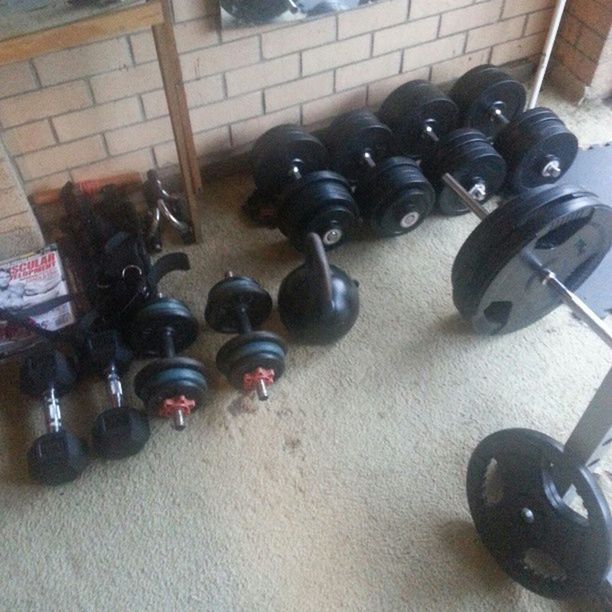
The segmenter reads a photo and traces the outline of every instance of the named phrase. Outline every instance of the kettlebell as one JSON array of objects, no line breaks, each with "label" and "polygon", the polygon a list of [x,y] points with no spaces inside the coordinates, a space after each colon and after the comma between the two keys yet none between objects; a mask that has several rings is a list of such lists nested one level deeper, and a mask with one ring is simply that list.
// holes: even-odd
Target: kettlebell
[{"label": "kettlebell", "polygon": [[343,337],[351,330],[357,319],[359,312],[359,300],[358,283],[340,268],[330,265],[320,236],[315,233],[309,233],[306,240],[305,251],[306,262],[294,270],[282,281],[278,297],[278,305],[281,321],[292,334],[303,342],[309,344],[330,344]]}]

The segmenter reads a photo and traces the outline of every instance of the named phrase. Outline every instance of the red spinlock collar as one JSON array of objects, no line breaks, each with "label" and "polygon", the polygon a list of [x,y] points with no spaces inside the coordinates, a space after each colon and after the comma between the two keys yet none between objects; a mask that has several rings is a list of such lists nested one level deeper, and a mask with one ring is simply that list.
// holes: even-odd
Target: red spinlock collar
[{"label": "red spinlock collar", "polygon": [[176,411],[181,410],[186,417],[192,412],[196,405],[196,401],[188,399],[184,394],[176,397],[165,399],[158,410],[158,416],[166,418],[171,418]]},{"label": "red spinlock collar", "polygon": [[260,367],[243,375],[243,390],[248,393],[256,389],[257,383],[262,380],[268,385],[273,385],[275,377],[275,372],[271,369],[267,369]]}]

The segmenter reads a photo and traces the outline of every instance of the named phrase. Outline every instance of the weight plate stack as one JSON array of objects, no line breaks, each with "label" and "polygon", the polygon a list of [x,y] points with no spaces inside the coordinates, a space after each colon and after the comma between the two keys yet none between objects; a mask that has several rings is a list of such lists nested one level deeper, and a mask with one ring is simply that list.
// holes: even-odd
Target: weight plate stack
[{"label": "weight plate stack", "polygon": [[[570,168],[578,153],[578,139],[566,127],[562,120],[549,108],[539,107],[527,111],[501,131],[495,142],[496,147],[508,164],[508,183],[513,190],[520,192],[558,181]],[[546,172],[552,162],[558,166],[559,172]]]},{"label": "weight plate stack", "polygon": [[437,194],[437,207],[442,214],[451,216],[465,214],[470,210],[452,189],[446,186],[442,178],[445,173],[450,173],[468,192],[477,182],[486,186],[486,197],[481,201],[486,201],[498,192],[504,183],[506,172],[506,163],[482,133],[470,128],[459,128],[441,139],[434,155],[423,160],[421,167],[425,175],[432,183]]},{"label": "weight plate stack", "polygon": [[383,237],[397,236],[412,231],[417,228],[432,211],[436,196],[433,188],[422,173],[416,162],[406,157],[390,157],[366,172],[358,182],[355,192],[355,198],[362,216],[367,219],[374,232]]},{"label": "weight plate stack", "polygon": [[517,196],[492,213],[480,223],[461,248],[454,263],[452,277],[454,302],[462,317],[471,322],[476,332],[489,335],[510,333],[523,328],[544,317],[560,304],[558,296],[541,283],[539,275],[527,262],[527,255],[535,257],[543,267],[551,269],[570,290],[575,291],[600,264],[612,246],[612,209],[599,201],[596,196],[579,188],[568,185],[555,185],[524,196]]},{"label": "weight plate stack", "polygon": [[[608,571],[612,552],[612,521],[606,500],[590,470],[564,450],[563,446],[542,433],[523,429],[511,429],[494,433],[480,443],[470,459],[467,477],[467,494],[471,514],[482,542],[507,574],[524,587],[544,597],[562,599],[590,596],[598,590]],[[571,486],[576,492],[578,504],[568,505],[564,498]]]},{"label": "weight plate stack", "polygon": [[383,103],[378,114],[382,122],[389,126],[395,134],[401,151],[404,155],[417,159],[431,155],[436,147],[435,139],[429,137],[424,133],[425,127],[430,127],[438,139],[444,136],[459,126],[459,111],[457,105],[446,95],[432,84],[424,80],[416,80],[404,84],[392,92]]},{"label": "weight plate stack", "polygon": [[281,195],[281,204],[278,210],[277,222],[280,230],[285,234],[296,249],[303,250],[306,237],[311,231],[320,235],[326,249],[336,248],[346,240],[358,217],[358,211],[348,181],[339,174],[329,171],[320,171],[307,175],[287,188]]},{"label": "weight plate stack", "polygon": [[363,171],[368,167],[364,159],[364,153],[368,152],[375,163],[381,162],[393,153],[394,139],[392,131],[385,125],[368,109],[362,109],[344,114],[337,118],[329,127],[325,135],[325,143],[330,153],[332,169],[339,173],[351,182],[356,182]]},{"label": "weight plate stack", "polygon": [[251,161],[256,188],[263,194],[270,195],[278,195],[294,180],[290,170],[295,166],[303,176],[329,167],[329,162],[327,150],[321,141],[304,130],[299,125],[287,124],[274,127],[265,133],[255,142],[251,154]]},{"label": "weight plate stack", "polygon": [[492,65],[481,65],[470,70],[457,80],[448,96],[458,105],[462,125],[476,129],[489,138],[494,138],[504,127],[503,123],[495,120],[492,114],[492,109],[499,109],[506,118],[511,121],[524,111],[526,100],[526,92],[523,85],[498,68]]}]

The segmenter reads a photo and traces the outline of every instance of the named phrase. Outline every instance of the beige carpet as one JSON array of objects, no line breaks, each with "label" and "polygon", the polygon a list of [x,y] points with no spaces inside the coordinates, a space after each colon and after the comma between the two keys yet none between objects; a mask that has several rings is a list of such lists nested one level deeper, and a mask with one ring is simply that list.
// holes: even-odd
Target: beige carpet
[{"label": "beige carpet", "polygon": [[[476,222],[468,216],[452,219],[432,217],[418,232],[398,240],[378,241],[365,237],[332,254],[331,259],[361,282],[362,314],[353,332],[336,347],[323,349],[291,346],[287,370],[265,405],[242,398],[213,374],[214,392],[204,410],[193,415],[185,433],[174,433],[167,422],[155,422],[151,442],[140,456],[118,464],[96,461],[78,482],[55,490],[28,484],[24,454],[31,440],[42,432],[42,414],[36,402],[26,402],[15,392],[16,368],[3,368],[0,419],[0,610],[220,610],[225,611],[422,610],[576,610],[589,604],[560,605],[532,595],[505,578],[479,543],[468,514],[464,490],[465,467],[476,443],[490,432],[511,426],[532,427],[564,441],[610,365],[610,351],[564,308],[527,330],[501,338],[475,337],[457,315],[452,304],[449,278],[453,258]],[[247,227],[237,209],[252,185],[246,175],[229,181],[208,185],[204,246],[188,248],[194,270],[165,280],[163,291],[186,300],[201,320],[208,289],[227,270],[254,275],[275,295],[282,279],[300,260],[277,232]],[[601,106],[575,110],[546,95],[544,101],[559,109],[587,143],[611,139],[612,113]],[[105,402],[103,386],[87,382],[65,403],[65,422],[83,435]],[[187,353],[213,366],[216,350],[227,338],[206,330]],[[276,315],[268,327],[280,331]]]}]

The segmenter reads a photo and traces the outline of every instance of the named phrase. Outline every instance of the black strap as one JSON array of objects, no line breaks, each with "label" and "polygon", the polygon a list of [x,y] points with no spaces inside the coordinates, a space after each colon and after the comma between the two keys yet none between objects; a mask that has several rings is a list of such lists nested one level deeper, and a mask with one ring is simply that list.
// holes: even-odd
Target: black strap
[{"label": "black strap", "polygon": [[190,262],[187,254],[180,252],[171,253],[158,258],[151,268],[148,275],[147,280],[152,287],[156,287],[161,279],[168,274],[175,271],[190,271]]}]

